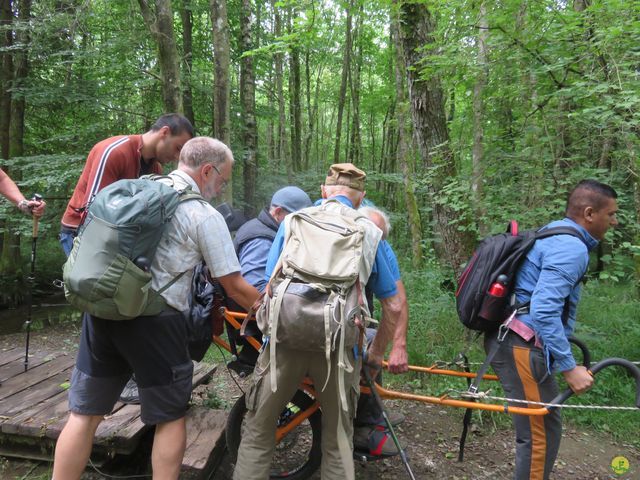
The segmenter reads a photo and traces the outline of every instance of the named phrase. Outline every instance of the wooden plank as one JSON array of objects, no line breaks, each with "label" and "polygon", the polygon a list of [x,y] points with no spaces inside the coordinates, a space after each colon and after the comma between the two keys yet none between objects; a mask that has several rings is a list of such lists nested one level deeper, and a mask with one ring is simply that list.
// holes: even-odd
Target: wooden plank
[{"label": "wooden plank", "polygon": [[[25,373],[23,361],[24,355],[24,349],[12,355],[11,357],[16,357],[11,361],[1,366],[0,367],[0,383],[6,383],[7,380],[21,375]],[[39,366],[46,362],[50,361],[54,358],[63,354],[63,352],[59,352],[52,354],[35,353],[32,357],[30,354],[29,370]]]},{"label": "wooden plank", "polygon": [[[28,388],[37,388],[37,384],[46,379],[58,373],[67,369],[72,366],[75,360],[72,356],[63,353],[59,356],[28,370],[20,375],[10,378],[0,386],[0,401]],[[1,416],[5,406],[4,400],[0,409]]]},{"label": "wooden plank", "polygon": [[186,417],[187,431],[187,443],[180,474],[180,479],[196,479],[207,478],[221,459],[225,449],[224,431],[226,422],[226,412],[219,410],[215,410],[204,407],[195,407],[190,409]]},{"label": "wooden plank", "polygon": [[[110,445],[115,446],[118,453],[127,453],[132,452],[139,440],[139,438],[148,427],[144,425],[140,418],[140,414],[139,405],[125,405],[123,408],[113,413],[103,421],[96,434],[95,445]],[[193,387],[199,385],[211,377],[216,370],[217,366],[204,363],[196,363],[194,366]],[[135,411],[133,407],[137,407]]]},{"label": "wooden plank", "polygon": [[[0,419],[0,443],[9,447],[21,444],[30,444],[34,441],[54,444],[66,422],[68,417],[68,391],[59,385],[69,379],[75,359],[61,352],[48,356],[46,362],[11,380],[0,388],[0,395],[7,399],[2,401],[0,409],[10,413],[10,418]],[[141,436],[149,427],[145,426],[140,419],[140,405],[124,405],[118,401],[113,411],[99,426],[94,442],[94,450],[108,454],[115,453],[130,454],[137,448]],[[193,382],[194,387],[209,379],[216,370],[216,366],[202,363],[195,363]],[[17,449],[29,457],[28,449],[21,448]],[[15,360],[22,367],[21,356]],[[16,399],[22,399],[22,404],[18,403]],[[56,354],[60,356],[51,360]]]},{"label": "wooden plank", "polygon": [[[47,399],[47,401],[34,406],[7,420],[2,424],[1,429],[2,433],[13,434],[36,437],[44,437],[49,426],[53,424],[65,425],[68,414],[68,395],[66,389]],[[62,427],[59,427],[57,435],[48,437],[56,439]]]},{"label": "wooden plank", "polygon": [[61,385],[69,380],[73,366],[69,365],[66,369],[38,383],[34,388],[30,388],[8,397],[3,400],[3,405],[2,410],[4,416],[13,417],[26,410],[31,410],[34,406],[36,407],[50,398],[67,390]]},{"label": "wooden plank", "polygon": [[16,360],[24,357],[25,352],[24,348],[12,347],[14,348],[9,348],[5,350],[0,351],[0,366],[2,366],[15,361]]}]

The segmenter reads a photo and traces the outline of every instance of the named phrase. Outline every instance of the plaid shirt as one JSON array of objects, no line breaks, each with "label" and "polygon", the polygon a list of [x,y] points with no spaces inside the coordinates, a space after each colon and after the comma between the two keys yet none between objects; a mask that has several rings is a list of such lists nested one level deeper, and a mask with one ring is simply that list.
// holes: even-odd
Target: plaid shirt
[{"label": "plaid shirt", "polygon": [[[240,267],[229,231],[221,214],[209,204],[202,201],[192,200],[183,202],[178,206],[172,220],[163,234],[151,267],[153,289],[158,290],[182,273],[187,272],[162,294],[168,305],[180,311],[188,310],[191,297],[192,272],[195,266],[204,259],[213,277],[219,277],[240,271]],[[200,193],[195,181],[185,172],[175,169],[169,176],[174,180],[174,189],[179,190],[191,185],[193,192]]]}]

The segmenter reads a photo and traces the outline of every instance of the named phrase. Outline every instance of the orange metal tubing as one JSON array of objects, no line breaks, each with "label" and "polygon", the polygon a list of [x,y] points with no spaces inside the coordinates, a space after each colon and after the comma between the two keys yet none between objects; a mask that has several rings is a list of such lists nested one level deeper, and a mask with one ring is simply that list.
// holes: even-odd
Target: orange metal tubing
[{"label": "orange metal tubing", "polygon": [[[224,313],[226,321],[229,323],[235,328],[239,330],[241,329],[242,324],[236,320],[238,319],[242,320],[246,317],[246,313],[242,313],[229,311],[225,309]],[[244,337],[256,350],[260,350],[262,344],[252,336],[248,336]],[[226,349],[230,352],[230,347]]]},{"label": "orange metal tubing", "polygon": [[[378,392],[382,398],[393,399],[400,399],[416,401],[433,404],[463,408],[475,409],[531,416],[542,416],[548,414],[549,410],[545,407],[537,408],[517,407],[506,405],[489,404],[464,400],[458,400],[450,398],[446,395],[439,397],[426,396],[401,392],[387,389],[376,384]],[[361,391],[365,390],[363,387]]]},{"label": "orange metal tubing", "polygon": [[[376,384],[379,393],[382,398],[393,399],[400,399],[453,407],[474,409],[530,416],[542,416],[550,413],[546,407],[532,408],[482,403],[468,400],[459,400],[451,398],[447,395],[437,397],[407,393],[384,388]],[[316,401],[312,406],[296,414],[288,424],[278,429],[276,433],[276,440],[280,441],[283,437],[319,409],[319,405]],[[465,372],[435,368],[436,364],[429,367],[409,366],[409,370],[424,373],[470,378],[475,378],[476,374],[472,372]],[[227,321],[236,329],[240,329],[242,324],[237,321],[246,318],[246,313],[234,312],[225,309],[224,313]],[[309,379],[305,379],[301,387],[315,397],[315,393]],[[230,352],[230,347],[225,341],[218,337],[214,337],[214,342]],[[258,351],[262,345],[253,337],[245,337]],[[485,374],[482,379],[497,381],[498,376],[490,374]],[[370,389],[361,385],[361,392],[370,394]],[[382,365],[387,366],[386,360]]]},{"label": "orange metal tubing", "polygon": [[[409,370],[418,372],[459,377],[472,378],[472,379],[476,377],[476,373],[472,372],[468,372],[451,370],[439,369],[434,365],[430,367],[409,366]],[[486,374],[481,378],[484,380],[488,380],[497,381],[498,377],[493,374]]]},{"label": "orange metal tubing", "polygon": [[296,427],[301,424],[304,420],[308,418],[319,409],[319,403],[316,401],[313,405],[306,409],[302,410],[293,417],[285,426],[281,427],[276,430],[276,442],[280,442],[282,438],[283,438]]}]

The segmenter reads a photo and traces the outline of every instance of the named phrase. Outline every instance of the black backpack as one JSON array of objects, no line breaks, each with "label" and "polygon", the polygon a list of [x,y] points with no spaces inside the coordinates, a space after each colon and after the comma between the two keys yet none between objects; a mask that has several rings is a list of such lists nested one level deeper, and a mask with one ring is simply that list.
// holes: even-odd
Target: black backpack
[{"label": "black backpack", "polygon": [[569,227],[555,227],[542,230],[530,230],[518,232],[517,222],[511,220],[506,232],[486,238],[478,246],[458,280],[456,295],[457,314],[464,326],[473,330],[485,332],[496,330],[512,311],[525,305],[514,305],[512,297],[516,274],[527,253],[533,246],[536,240],[562,234],[567,234],[584,240],[576,229]]}]

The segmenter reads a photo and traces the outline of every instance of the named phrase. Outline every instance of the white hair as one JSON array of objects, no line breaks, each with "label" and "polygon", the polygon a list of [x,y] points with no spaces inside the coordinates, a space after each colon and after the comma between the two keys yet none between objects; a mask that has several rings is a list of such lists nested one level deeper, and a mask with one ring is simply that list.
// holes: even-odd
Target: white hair
[{"label": "white hair", "polygon": [[[383,237],[386,238],[389,234],[391,230],[391,224],[388,216],[386,212],[379,208],[372,206],[363,206],[357,210],[366,216],[376,224],[379,228],[382,227]],[[381,219],[382,225],[379,225],[375,218],[377,215]]]}]

